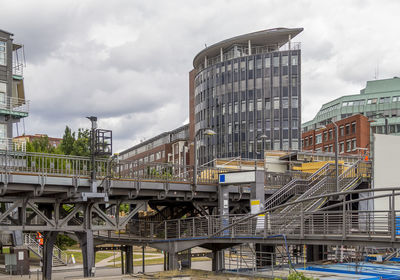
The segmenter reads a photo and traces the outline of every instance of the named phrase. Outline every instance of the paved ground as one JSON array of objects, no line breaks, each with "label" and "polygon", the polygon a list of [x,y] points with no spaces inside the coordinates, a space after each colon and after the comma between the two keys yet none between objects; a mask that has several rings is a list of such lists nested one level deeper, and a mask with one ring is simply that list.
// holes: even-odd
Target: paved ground
[{"label": "paved ground", "polygon": [[[51,278],[55,280],[68,279],[79,279],[83,277],[82,265],[75,265],[67,267],[57,267],[53,269],[53,278]],[[22,276],[12,276],[0,274],[0,280],[12,279],[19,280],[38,280],[42,279],[41,274],[36,268],[31,269],[31,275]],[[96,277],[121,276],[121,278],[117,278],[122,280],[121,272],[121,268],[100,267],[96,269]],[[199,262],[193,262],[191,266],[195,269],[198,269],[210,271],[211,269],[211,261],[203,261]],[[163,265],[145,265],[145,273],[154,272],[163,271]],[[142,272],[142,266],[134,266],[134,273]]]}]

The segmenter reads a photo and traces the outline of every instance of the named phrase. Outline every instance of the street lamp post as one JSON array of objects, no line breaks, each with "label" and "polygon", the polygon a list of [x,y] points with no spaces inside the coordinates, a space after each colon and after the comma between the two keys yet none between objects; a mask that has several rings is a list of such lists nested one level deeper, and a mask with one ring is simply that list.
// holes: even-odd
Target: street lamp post
[{"label": "street lamp post", "polygon": [[196,132],[194,140],[194,167],[193,182],[194,186],[197,186],[197,174],[198,170],[197,153],[197,138],[201,133],[204,135],[210,135],[208,136],[216,135],[216,132],[210,129],[206,128],[201,128],[203,129],[200,129]]}]

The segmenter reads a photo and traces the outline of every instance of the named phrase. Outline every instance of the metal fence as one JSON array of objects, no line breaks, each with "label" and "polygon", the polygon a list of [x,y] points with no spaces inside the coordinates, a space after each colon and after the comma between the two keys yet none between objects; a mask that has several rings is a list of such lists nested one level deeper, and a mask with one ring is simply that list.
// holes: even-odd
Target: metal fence
[{"label": "metal fence", "polygon": [[[247,215],[211,216],[196,217],[183,219],[169,220],[158,222],[134,220],[133,225],[136,230],[128,233],[131,237],[135,236],[152,240],[162,240],[196,238],[207,238],[211,237],[216,238],[244,238],[265,237],[273,235],[285,234],[287,236],[297,237],[314,236],[331,236],[339,238],[354,237],[360,238],[361,237],[369,238],[373,237],[390,238],[394,240],[400,235],[400,223],[396,221],[396,217],[400,212],[393,215],[390,211],[334,211],[324,212],[321,211],[317,212],[306,212],[294,213],[290,216],[279,213],[271,213],[246,219]],[[293,223],[294,219],[300,223]]]}]

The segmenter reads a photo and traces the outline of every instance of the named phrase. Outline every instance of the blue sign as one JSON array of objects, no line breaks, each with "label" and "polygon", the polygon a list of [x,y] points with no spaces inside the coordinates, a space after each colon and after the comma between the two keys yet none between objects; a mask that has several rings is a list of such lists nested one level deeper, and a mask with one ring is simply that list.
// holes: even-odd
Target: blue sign
[{"label": "blue sign", "polygon": [[220,183],[224,183],[225,181],[225,174],[220,174],[219,177],[219,181]]}]

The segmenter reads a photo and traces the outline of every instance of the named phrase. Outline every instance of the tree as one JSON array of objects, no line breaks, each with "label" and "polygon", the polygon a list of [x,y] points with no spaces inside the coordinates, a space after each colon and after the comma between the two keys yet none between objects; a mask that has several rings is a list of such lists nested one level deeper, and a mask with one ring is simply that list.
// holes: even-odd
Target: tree
[{"label": "tree", "polygon": [[83,156],[90,156],[90,131],[87,129],[83,129],[79,128],[78,131],[78,135],[76,139],[73,144],[72,152],[71,153],[72,155]]},{"label": "tree", "polygon": [[60,145],[60,149],[62,153],[62,154],[69,155],[73,152],[73,147],[75,140],[75,132],[72,132],[72,131],[67,125],[64,132],[63,138]]},{"label": "tree", "polygon": [[30,142],[27,142],[26,147],[27,152],[46,153],[56,153],[56,148],[51,145],[50,143],[47,135],[34,139]]}]

